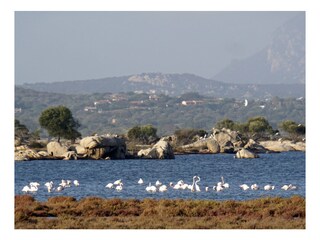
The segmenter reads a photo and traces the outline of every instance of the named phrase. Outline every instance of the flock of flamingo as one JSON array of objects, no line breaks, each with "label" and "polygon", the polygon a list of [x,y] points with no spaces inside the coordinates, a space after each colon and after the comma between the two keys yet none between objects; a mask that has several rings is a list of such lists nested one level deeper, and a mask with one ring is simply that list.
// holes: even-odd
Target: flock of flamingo
[{"label": "flock of flamingo", "polygon": [[[158,192],[166,192],[170,188],[177,190],[188,190],[192,192],[200,192],[201,190],[198,184],[200,181],[200,176],[194,176],[192,184],[188,184],[183,181],[184,180],[180,180],[175,184],[171,181],[168,186],[161,183],[158,179],[155,184],[156,185],[152,185],[150,181],[149,184],[145,189],[146,191],[151,193]],[[54,187],[54,183],[51,181],[44,184],[49,193],[54,191],[59,192],[66,188],[72,187],[72,182],[75,187],[78,187],[80,184],[78,180],[70,181],[72,180],[61,180],[57,187]],[[212,189],[212,191],[220,192],[226,189],[230,188],[230,185],[224,181],[224,177],[222,175],[221,181],[211,187],[205,187],[205,191],[208,192]],[[23,186],[22,192],[27,193],[33,193],[38,191],[40,184],[37,182],[30,182],[29,185]],[[112,183],[109,183],[104,187],[110,189],[114,189],[119,192],[123,190],[124,184],[120,178]],[[260,186],[255,183],[250,186],[246,184],[239,185],[240,189],[246,191],[250,189],[253,190],[259,190]],[[291,184],[287,185],[287,184],[281,187],[282,190],[294,190],[298,188]],[[275,185],[268,184],[260,188],[266,191],[273,190],[275,189]],[[137,182],[137,184],[142,185],[145,183],[141,177]]]}]

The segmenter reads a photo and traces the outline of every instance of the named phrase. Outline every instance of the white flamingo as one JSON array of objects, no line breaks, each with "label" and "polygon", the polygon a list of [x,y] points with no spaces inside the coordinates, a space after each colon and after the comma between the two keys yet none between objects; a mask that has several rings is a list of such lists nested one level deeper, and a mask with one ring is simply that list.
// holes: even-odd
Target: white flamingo
[{"label": "white flamingo", "polygon": [[110,188],[110,189],[114,187],[114,184],[113,183],[109,183],[104,187],[109,188]]},{"label": "white flamingo", "polygon": [[159,188],[159,192],[163,192],[167,191],[167,186],[165,185],[161,185]]},{"label": "white flamingo", "polygon": [[223,189],[224,188],[229,188],[230,187],[228,182],[227,184],[224,180],[224,178],[225,177],[221,176],[221,181]]},{"label": "white flamingo", "polygon": [[120,190],[121,192],[123,188],[123,184],[121,181],[117,187],[116,185],[116,189],[119,193]]},{"label": "white flamingo", "polygon": [[143,184],[143,181],[141,177],[138,181],[138,184]]},{"label": "white flamingo", "polygon": [[252,184],[251,187],[252,190],[258,190],[259,188],[259,186],[255,183],[256,184]]},{"label": "white flamingo", "polygon": [[290,190],[296,190],[297,188],[297,186],[290,184],[291,185],[289,189]]},{"label": "white flamingo", "polygon": [[216,191],[219,192],[223,190],[224,188],[222,183],[220,182],[218,182],[217,186],[215,188]]},{"label": "white flamingo", "polygon": [[61,186],[64,188],[67,186],[67,181],[63,179],[62,179],[60,184],[58,185]]},{"label": "white flamingo", "polygon": [[157,188],[156,187],[151,185],[151,183],[148,184],[150,185],[146,187],[146,191],[151,192],[156,192]]},{"label": "white flamingo", "polygon": [[39,187],[41,185],[37,182],[30,182],[29,185],[32,186]]},{"label": "white flamingo", "polygon": [[280,188],[283,190],[288,190],[289,189],[289,185],[284,185]]},{"label": "white flamingo", "polygon": [[27,185],[23,187],[22,191],[26,193],[30,191],[30,187]]},{"label": "white flamingo", "polygon": [[122,181],[123,180],[119,179],[117,180],[112,184],[116,185],[119,185]]},{"label": "white flamingo", "polygon": [[50,182],[46,182],[45,185],[47,188],[48,192],[51,192],[53,189],[53,183],[51,180]]},{"label": "white flamingo", "polygon": [[162,185],[162,184],[158,179],[155,184],[156,187],[158,187]]},{"label": "white flamingo", "polygon": [[38,190],[38,186],[34,185],[30,186],[30,191],[33,192],[37,192]]},{"label": "white flamingo", "polygon": [[79,186],[80,185],[78,180],[74,180],[73,182],[75,186]]},{"label": "white flamingo", "polygon": [[63,190],[65,188],[61,185],[59,185],[56,189],[57,192],[59,192]]},{"label": "white flamingo", "polygon": [[283,190],[295,190],[297,187],[291,184],[287,185],[284,185],[280,188]]},{"label": "white flamingo", "polygon": [[265,185],[264,188],[264,190],[269,191],[270,190],[274,190],[275,188],[275,186],[273,185],[267,184],[269,185]]},{"label": "white flamingo", "polygon": [[246,190],[250,188],[247,184],[243,184],[239,186],[241,187],[240,188],[246,191]]},{"label": "white flamingo", "polygon": [[199,192],[200,190],[200,188],[198,184],[196,184],[200,181],[200,177],[196,176],[194,176],[193,179],[193,181],[191,189],[192,192]]},{"label": "white flamingo", "polygon": [[66,186],[64,187],[71,187],[71,182],[73,181],[69,180],[66,180]]},{"label": "white flamingo", "polygon": [[197,180],[195,185],[196,187],[196,191],[198,192],[202,191],[200,189],[200,186],[196,183],[200,182],[200,178],[198,175],[198,180]]},{"label": "white flamingo", "polygon": [[184,182],[183,180],[179,180],[173,187],[173,189],[182,189],[182,184],[183,186]]},{"label": "white flamingo", "polygon": [[37,182],[30,182],[28,187],[28,185],[27,185],[23,187],[22,191],[26,193],[29,192],[36,192],[38,191],[38,187],[41,185]]}]

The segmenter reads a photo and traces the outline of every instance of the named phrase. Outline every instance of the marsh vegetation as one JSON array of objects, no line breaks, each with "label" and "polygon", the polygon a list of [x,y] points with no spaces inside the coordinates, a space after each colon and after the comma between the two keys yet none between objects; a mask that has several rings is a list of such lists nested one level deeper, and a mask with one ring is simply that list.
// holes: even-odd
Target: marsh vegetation
[{"label": "marsh vegetation", "polygon": [[142,200],[130,199],[107,199],[95,197],[90,197],[77,200],[75,198],[62,196],[49,198],[46,202],[42,202],[36,201],[31,195],[19,195],[15,197],[15,228],[18,229],[305,229],[305,198],[297,196],[293,196],[289,198],[271,197],[244,201],[225,200],[227,201],[201,200],[163,199],[158,200],[147,198]]}]

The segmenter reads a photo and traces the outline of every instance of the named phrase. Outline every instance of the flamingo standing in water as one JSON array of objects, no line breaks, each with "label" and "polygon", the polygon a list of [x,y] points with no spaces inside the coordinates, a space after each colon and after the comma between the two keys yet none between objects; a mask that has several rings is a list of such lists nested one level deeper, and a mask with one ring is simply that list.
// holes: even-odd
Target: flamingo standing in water
[{"label": "flamingo standing in water", "polygon": [[151,183],[148,184],[150,185],[146,187],[146,191],[151,192],[156,192],[157,188],[156,187],[151,185]]},{"label": "flamingo standing in water", "polygon": [[159,192],[163,192],[167,191],[167,186],[165,185],[161,185],[159,188]]},{"label": "flamingo standing in water", "polygon": [[197,192],[201,191],[199,185],[197,183],[200,181],[200,177],[196,176],[194,176],[193,179],[193,181],[191,189],[192,192]]},{"label": "flamingo standing in water", "polygon": [[264,188],[264,190],[269,191],[270,190],[274,190],[275,188],[275,186],[273,185],[267,184],[269,185],[265,185]]},{"label": "flamingo standing in water", "polygon": [[45,185],[47,188],[48,192],[51,192],[53,189],[53,183],[51,180],[50,182],[46,182]]},{"label": "flamingo standing in water", "polygon": [[240,185],[240,188],[246,191],[248,188],[249,190],[249,186],[247,184],[244,184]]},{"label": "flamingo standing in water", "polygon": [[80,185],[78,180],[74,180],[73,182],[75,186],[79,186]]},{"label": "flamingo standing in water", "polygon": [[30,182],[29,186],[27,185],[23,187],[22,191],[26,193],[31,192],[36,192],[38,191],[38,187],[41,185],[37,182]]},{"label": "flamingo standing in water", "polygon": [[116,189],[119,193],[120,190],[121,192],[123,188],[123,184],[121,181],[117,187],[116,185]]},{"label": "flamingo standing in water", "polygon": [[109,183],[104,187],[109,188],[113,188],[114,186],[114,184],[113,183]]},{"label": "flamingo standing in water", "polygon": [[160,187],[162,184],[158,179],[155,184],[157,186],[155,187]]},{"label": "flamingo standing in water", "polygon": [[122,181],[123,180],[119,179],[117,180],[112,184],[116,185],[119,185]]},{"label": "flamingo standing in water", "polygon": [[224,177],[222,176],[221,175],[221,179],[222,187],[225,188],[229,188],[229,183],[227,183],[224,181]]}]

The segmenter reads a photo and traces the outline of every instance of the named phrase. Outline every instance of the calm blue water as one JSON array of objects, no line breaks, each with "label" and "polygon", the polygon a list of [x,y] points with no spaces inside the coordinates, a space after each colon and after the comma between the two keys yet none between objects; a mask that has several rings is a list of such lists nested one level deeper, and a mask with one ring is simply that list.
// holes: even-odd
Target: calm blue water
[{"label": "calm blue water", "polygon": [[[107,198],[160,198],[207,199],[224,200],[228,199],[239,200],[253,199],[265,196],[275,196],[288,197],[292,195],[298,195],[305,196],[305,152],[288,152],[284,153],[261,154],[259,159],[235,159],[233,154],[200,155],[177,155],[175,160],[116,160],[98,161],[90,160],[64,161],[44,160],[15,162],[15,195],[23,194],[22,190],[23,186],[35,181],[41,184],[37,193],[31,193],[37,200],[44,201],[49,197],[63,195],[72,196],[78,199],[90,196],[95,196]],[[145,189],[150,182],[154,185],[157,180],[167,185],[171,182],[175,183],[181,179],[190,184],[194,175],[201,176],[200,186],[201,192],[193,192],[186,190],[176,190],[169,188],[167,192],[148,193]],[[77,180],[81,183],[78,187],[72,186],[61,191],[48,193],[44,183],[48,181],[53,181],[56,187],[62,179]],[[256,183],[262,187],[267,184],[275,185],[275,190],[271,191],[260,190],[256,191],[249,190],[243,191],[238,186],[244,183],[249,185]],[[211,187],[219,181],[222,175],[226,182],[230,184],[230,188],[220,192],[214,192]],[[106,184],[121,178],[124,184],[122,192],[105,188]],[[291,183],[297,186],[297,190],[286,191],[279,189],[282,185]],[[143,185],[136,184],[140,177],[145,181]],[[210,192],[205,191],[205,186],[210,186]]]}]

